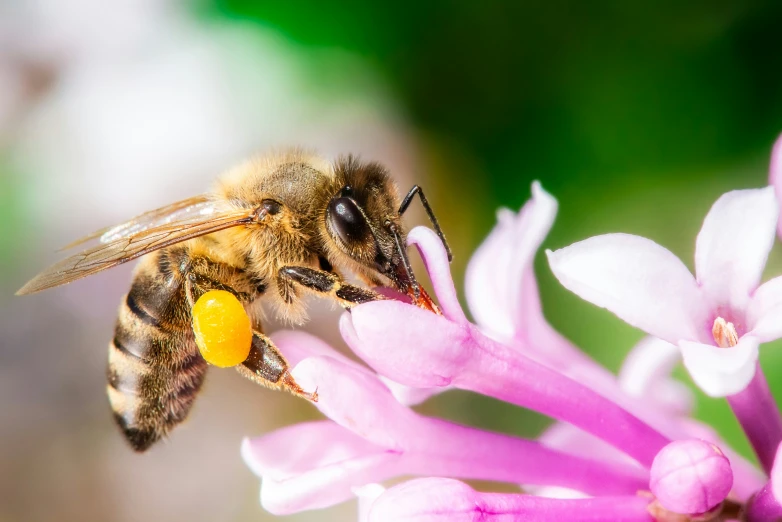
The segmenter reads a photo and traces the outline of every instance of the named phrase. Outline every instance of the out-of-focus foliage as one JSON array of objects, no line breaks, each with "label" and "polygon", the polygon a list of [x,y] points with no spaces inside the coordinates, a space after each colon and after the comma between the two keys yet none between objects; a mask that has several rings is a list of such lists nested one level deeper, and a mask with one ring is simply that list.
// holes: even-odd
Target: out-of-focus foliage
[{"label": "out-of-focus foliage", "polygon": [[[625,177],[640,170],[678,177],[685,166],[699,171],[745,158],[768,146],[782,126],[782,69],[776,66],[781,45],[775,31],[782,16],[782,5],[777,2],[540,2],[423,2],[410,0],[390,3],[334,2],[255,2],[248,0],[216,0],[213,9],[229,18],[247,18],[275,28],[295,41],[314,47],[337,47],[361,56],[385,75],[419,127],[447,136],[455,147],[477,157],[494,202],[517,206],[527,194],[529,180],[540,176],[555,194],[561,185]],[[456,170],[452,175],[457,179],[467,174]]]}]

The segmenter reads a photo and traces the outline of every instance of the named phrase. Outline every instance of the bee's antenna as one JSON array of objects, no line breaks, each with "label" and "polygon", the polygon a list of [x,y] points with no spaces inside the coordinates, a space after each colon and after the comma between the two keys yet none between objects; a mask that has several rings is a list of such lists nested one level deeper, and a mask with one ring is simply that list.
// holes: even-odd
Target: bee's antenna
[{"label": "bee's antenna", "polygon": [[[452,252],[449,246],[431,207],[423,192],[423,191],[419,185],[414,185],[407,194],[403,200],[398,211],[400,216],[406,211],[415,195],[418,194],[422,204],[437,234],[441,240],[446,250],[449,262],[451,262],[453,258]],[[404,259],[407,259],[405,255]]]},{"label": "bee's antenna", "polygon": [[402,240],[396,226],[391,225],[390,230],[394,237],[398,252],[401,256],[402,264],[406,274],[408,284],[412,287],[414,296],[417,300],[420,296],[420,287],[412,270],[405,245],[402,242]]}]

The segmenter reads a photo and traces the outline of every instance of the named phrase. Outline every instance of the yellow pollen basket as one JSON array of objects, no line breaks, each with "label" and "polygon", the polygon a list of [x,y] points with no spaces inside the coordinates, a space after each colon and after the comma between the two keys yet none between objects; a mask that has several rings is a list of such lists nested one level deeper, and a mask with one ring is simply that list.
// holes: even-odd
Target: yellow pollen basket
[{"label": "yellow pollen basket", "polygon": [[192,308],[193,329],[196,342],[201,354],[206,361],[218,367],[230,367],[244,362],[249,354],[252,341],[252,328],[250,320],[241,303],[232,293],[222,290],[213,290],[207,292],[200,297]]}]

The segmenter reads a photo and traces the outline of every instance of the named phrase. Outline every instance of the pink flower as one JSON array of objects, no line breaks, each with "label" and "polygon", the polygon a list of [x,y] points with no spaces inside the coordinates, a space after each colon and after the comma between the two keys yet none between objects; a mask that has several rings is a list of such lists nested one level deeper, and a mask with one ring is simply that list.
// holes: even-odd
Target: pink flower
[{"label": "pink flower", "polygon": [[612,234],[594,237],[548,254],[551,269],[563,285],[583,298],[611,311],[629,323],[680,348],[686,367],[697,384],[711,396],[726,396],[754,446],[764,467],[769,470],[776,447],[782,438],[782,420],[769,392],[765,379],[757,364],[759,343],[782,338],[782,277],[760,285],[760,278],[775,235],[779,209],[771,187],[763,189],[735,191],[723,195],[712,207],[697,238],[695,261],[697,280],[670,251],[647,239],[625,234]]},{"label": "pink flower", "polygon": [[[707,502],[714,512],[735,508],[764,486],[756,469],[730,451],[709,429],[688,418],[691,398],[670,379],[670,371],[678,361],[678,351],[663,341],[650,339],[636,348],[619,378],[597,365],[551,328],[542,315],[532,268],[533,256],[551,225],[556,207],[551,197],[534,184],[533,198],[519,214],[502,211],[499,224],[471,261],[466,285],[469,302],[478,324],[469,322],[459,303],[444,248],[433,231],[420,227],[411,231],[407,240],[421,252],[443,315],[439,316],[398,300],[365,303],[342,315],[340,326],[344,340],[371,368],[346,358],[316,338],[300,332],[283,332],[272,336],[294,366],[293,375],[302,386],[319,388],[318,408],[329,420],[297,424],[243,443],[242,453],[249,467],[262,478],[261,503],[271,513],[285,514],[331,506],[358,496],[361,522],[405,521],[550,520],[633,521],[670,520],[703,508],[703,487],[710,488]],[[450,388],[470,390],[543,413],[559,421],[537,442],[420,415],[407,406],[423,397]],[[673,440],[705,438],[695,445],[719,448],[719,465],[706,466],[705,482],[694,482],[670,507],[688,512],[676,513],[659,502],[652,492],[652,465]],[[457,478],[524,484],[527,493],[478,493]],[[423,477],[385,490],[379,485],[402,475]]]},{"label": "pink flower", "polygon": [[697,278],[669,251],[645,238],[623,234],[612,234],[594,237],[548,254],[552,270],[563,285],[583,298],[611,311],[629,323],[679,347],[684,357],[684,363],[697,384],[711,396],[723,396],[737,393],[745,389],[755,374],[758,344],[782,338],[782,279],[775,279],[759,287],[759,281],[774,239],[778,209],[772,188],[731,192],[721,197],[711,209],[697,238],[695,261]]}]

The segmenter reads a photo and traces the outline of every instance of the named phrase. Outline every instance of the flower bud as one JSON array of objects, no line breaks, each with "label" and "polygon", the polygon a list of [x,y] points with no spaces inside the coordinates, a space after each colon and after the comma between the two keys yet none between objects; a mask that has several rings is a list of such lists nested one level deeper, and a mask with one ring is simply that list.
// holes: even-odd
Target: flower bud
[{"label": "flower bud", "polygon": [[708,512],[723,501],[731,490],[733,483],[733,475],[730,463],[718,447],[702,440],[692,439],[674,441],[663,448],[654,459],[650,472],[650,489],[662,506],[671,512],[692,515]]}]

